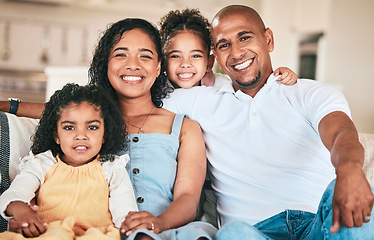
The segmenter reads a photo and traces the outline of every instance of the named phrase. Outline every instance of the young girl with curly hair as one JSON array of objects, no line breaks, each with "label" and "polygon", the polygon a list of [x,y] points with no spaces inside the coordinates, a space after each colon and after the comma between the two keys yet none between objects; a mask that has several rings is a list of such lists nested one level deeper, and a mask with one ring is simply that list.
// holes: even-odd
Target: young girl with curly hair
[{"label": "young girl with curly hair", "polygon": [[[181,11],[179,10],[171,11],[161,18],[159,24],[164,56],[165,56],[166,72],[171,85],[175,88],[188,88],[200,85],[219,87],[223,81],[224,83],[229,79],[221,74],[213,74],[212,69],[214,62],[214,56],[210,54],[212,43],[210,35],[210,25],[208,20],[200,14],[199,9],[185,9]],[[293,85],[297,80],[297,75],[291,70],[285,67],[275,69],[274,74],[279,77],[280,82],[287,85]]]},{"label": "young girl with curly hair", "polygon": [[[22,234],[27,237],[36,237],[42,234],[54,235],[53,230],[57,223],[66,222],[60,227],[66,230],[63,235],[59,230],[54,239],[76,239],[73,237],[88,234],[92,240],[97,236],[106,236],[112,239],[120,239],[119,228],[129,211],[137,211],[134,192],[125,166],[129,159],[129,155],[118,156],[114,154],[127,147],[125,126],[121,112],[116,104],[106,91],[94,85],[84,86],[73,84],[67,84],[62,89],[55,92],[47,103],[34,136],[30,154],[21,160],[20,165],[21,172],[16,176],[9,189],[0,196],[0,207],[1,215],[7,219],[13,218],[17,221],[27,223],[22,229]],[[32,209],[30,202],[35,196],[37,200],[38,210]],[[0,238],[4,239],[18,233],[5,232]]]}]

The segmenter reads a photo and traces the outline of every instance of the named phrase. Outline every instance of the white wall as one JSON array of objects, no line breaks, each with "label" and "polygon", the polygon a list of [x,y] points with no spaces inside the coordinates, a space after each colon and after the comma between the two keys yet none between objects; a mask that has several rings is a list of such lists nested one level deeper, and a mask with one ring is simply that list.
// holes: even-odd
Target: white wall
[{"label": "white wall", "polygon": [[354,1],[346,0],[332,0],[330,18],[330,22],[326,39],[327,48],[326,51],[326,62],[324,76],[326,82],[334,84],[338,83],[343,86],[343,91],[351,107],[353,119],[359,131],[374,133],[374,79],[373,75],[374,65],[374,1],[370,0],[358,0]]},{"label": "white wall", "polygon": [[372,75],[374,68],[374,1],[370,0],[283,0],[279,1],[269,0],[263,0],[262,10],[261,14],[264,18],[265,24],[273,30],[275,38],[275,49],[272,55],[273,67],[286,66],[298,72],[298,51],[297,44],[300,36],[306,33],[314,33],[323,32],[324,36],[317,63],[319,67],[317,74],[317,80],[337,87],[344,93],[351,107],[353,120],[360,132],[374,133],[374,81]]},{"label": "white wall", "polygon": [[[9,20],[10,24],[10,41],[11,57],[8,61],[0,58],[0,68],[31,70],[42,70],[48,66],[88,66],[90,61],[100,33],[106,29],[107,25],[127,17],[136,17],[143,18],[156,24],[162,16],[166,14],[169,10],[182,9],[188,7],[199,8],[204,16],[210,20],[217,11],[228,4],[247,4],[257,8],[260,4],[261,0],[207,0],[203,1],[197,0],[184,1],[152,0],[126,1],[84,0],[104,4],[88,8],[77,5],[64,5],[60,6],[32,4],[21,2],[13,2],[4,0],[0,0],[0,55],[4,44],[5,25]],[[45,34],[46,27],[49,28],[49,39],[50,45],[48,49],[49,62],[47,64],[40,62],[40,57],[42,53],[42,44]],[[104,7],[110,3],[117,4],[110,8]],[[147,5],[143,5],[139,2],[150,3]]]},{"label": "white wall", "polygon": [[[11,58],[7,61],[0,59],[1,68],[29,70],[42,70],[47,66],[87,66],[91,58],[94,47],[101,31],[106,30],[106,25],[121,19],[122,14],[100,13],[100,11],[84,11],[77,9],[71,9],[64,7],[49,6],[19,3],[4,2],[0,2],[0,42],[1,48],[4,44],[5,21],[10,21],[10,40]],[[50,45],[48,49],[49,62],[44,64],[39,60],[42,53],[42,42],[44,35],[44,29],[49,26],[49,39]],[[64,42],[64,36],[66,40],[66,45]]]}]

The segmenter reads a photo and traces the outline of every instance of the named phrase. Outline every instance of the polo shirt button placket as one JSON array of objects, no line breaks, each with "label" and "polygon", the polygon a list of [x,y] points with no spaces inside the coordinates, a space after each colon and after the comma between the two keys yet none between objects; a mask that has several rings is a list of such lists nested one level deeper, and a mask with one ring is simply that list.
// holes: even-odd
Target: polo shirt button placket
[{"label": "polo shirt button placket", "polygon": [[256,107],[257,103],[256,99],[253,99],[251,103],[250,104],[249,120],[249,124],[251,127],[251,128],[257,125],[257,116],[256,118],[257,114]]}]

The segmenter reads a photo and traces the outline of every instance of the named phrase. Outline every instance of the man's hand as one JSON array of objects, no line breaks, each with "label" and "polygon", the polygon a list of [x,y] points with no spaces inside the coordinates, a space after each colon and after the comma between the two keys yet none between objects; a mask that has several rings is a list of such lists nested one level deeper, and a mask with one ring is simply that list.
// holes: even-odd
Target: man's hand
[{"label": "man's hand", "polygon": [[332,222],[332,226],[330,230],[331,233],[335,233],[340,227],[341,222],[346,228],[361,227],[364,222],[368,222],[368,220],[364,221],[364,217],[370,216],[373,207],[374,197],[369,184],[366,179],[361,167],[352,165],[341,167],[337,170],[337,175],[332,205],[333,217]]}]

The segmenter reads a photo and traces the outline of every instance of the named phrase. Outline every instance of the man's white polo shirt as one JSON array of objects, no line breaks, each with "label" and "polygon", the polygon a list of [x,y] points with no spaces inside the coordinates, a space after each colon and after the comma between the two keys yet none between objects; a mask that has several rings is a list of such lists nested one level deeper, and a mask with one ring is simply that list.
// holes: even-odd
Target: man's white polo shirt
[{"label": "man's white polo shirt", "polygon": [[252,224],[256,223],[287,209],[302,210],[315,213],[322,195],[327,185],[335,178],[335,172],[330,160],[330,153],[321,142],[318,130],[318,125],[321,119],[328,114],[335,111],[343,111],[350,117],[350,111],[346,100],[342,93],[331,87],[312,80],[305,80],[299,79],[295,85],[287,86],[279,83],[272,74],[263,87],[254,98],[239,91],[235,92],[230,81],[222,85],[219,89],[212,87],[195,87],[191,89],[176,89],[169,99],[165,99],[165,108],[176,113],[184,113],[190,118],[196,120],[202,128],[206,145],[212,184],[217,196],[217,210],[220,216],[220,225],[235,220],[244,220]]}]

